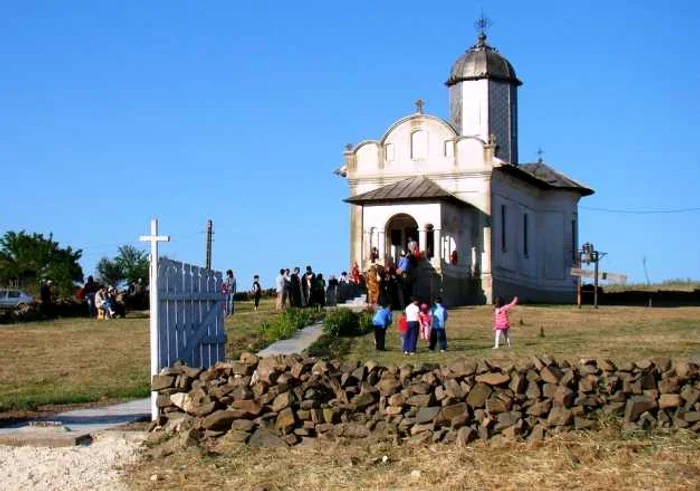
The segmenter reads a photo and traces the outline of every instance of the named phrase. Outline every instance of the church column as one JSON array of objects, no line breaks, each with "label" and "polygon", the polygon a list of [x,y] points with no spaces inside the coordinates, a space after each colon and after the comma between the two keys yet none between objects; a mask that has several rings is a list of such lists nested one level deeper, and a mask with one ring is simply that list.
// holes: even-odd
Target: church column
[{"label": "church column", "polygon": [[433,234],[434,232],[434,242],[432,246],[434,255],[434,263],[441,267],[443,255],[442,250],[442,243],[441,228],[435,228]]},{"label": "church column", "polygon": [[363,233],[363,241],[361,255],[361,260],[359,265],[361,270],[365,271],[365,265],[369,258],[371,238],[371,230],[365,229]]},{"label": "church column", "polygon": [[378,231],[378,243],[379,257],[378,262],[381,264],[385,264],[386,253],[385,238],[385,231]]},{"label": "church column", "polygon": [[418,232],[419,236],[419,241],[418,239],[420,249],[424,254],[427,250],[427,230],[424,228],[419,228]]}]

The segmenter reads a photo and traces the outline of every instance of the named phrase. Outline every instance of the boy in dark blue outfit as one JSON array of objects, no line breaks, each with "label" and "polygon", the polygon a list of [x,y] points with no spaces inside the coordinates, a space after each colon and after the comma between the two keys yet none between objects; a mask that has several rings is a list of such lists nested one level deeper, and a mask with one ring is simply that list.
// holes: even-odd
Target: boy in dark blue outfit
[{"label": "boy in dark blue outfit", "polygon": [[382,304],[375,314],[372,321],[375,335],[375,349],[381,351],[386,351],[385,342],[386,330],[391,324],[393,320],[392,317],[391,307],[385,304]]}]

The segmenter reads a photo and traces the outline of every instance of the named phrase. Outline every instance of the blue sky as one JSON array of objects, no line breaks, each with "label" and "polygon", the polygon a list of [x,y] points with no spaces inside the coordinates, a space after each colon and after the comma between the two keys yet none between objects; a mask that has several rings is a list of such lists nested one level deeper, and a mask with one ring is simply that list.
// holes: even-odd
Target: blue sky
[{"label": "blue sky", "polygon": [[580,202],[580,237],[608,253],[604,270],[627,273],[633,281],[644,281],[642,258],[646,257],[651,281],[680,277],[700,278],[700,213],[628,214],[595,211],[584,207],[629,210],[667,210],[699,207],[700,156],[700,39],[697,35],[700,3],[676,0],[672,8],[653,1],[627,2],[417,2],[406,1],[198,2],[171,1],[135,2],[0,2],[0,170],[3,194],[0,233],[11,230],[52,233],[59,242],[84,250],[83,270],[89,275],[100,257],[114,255],[119,244],[138,244],[154,215],[173,240],[160,250],[171,257],[200,264],[204,261],[205,221],[212,217],[216,231],[212,264],[218,269],[233,268],[245,288],[255,272],[270,286],[278,267],[310,264],[327,274],[347,268],[349,208],[342,201],[348,194],[347,183],[331,173],[342,161],[343,144],[381,136],[390,123],[412,111],[417,97],[427,100],[426,112],[448,117],[446,80],[452,62],[475,41],[474,21],[482,8],[493,22],[488,41],[510,59],[524,83],[519,92],[520,160],[535,161],[540,146],[548,163],[597,190],[595,195]]}]

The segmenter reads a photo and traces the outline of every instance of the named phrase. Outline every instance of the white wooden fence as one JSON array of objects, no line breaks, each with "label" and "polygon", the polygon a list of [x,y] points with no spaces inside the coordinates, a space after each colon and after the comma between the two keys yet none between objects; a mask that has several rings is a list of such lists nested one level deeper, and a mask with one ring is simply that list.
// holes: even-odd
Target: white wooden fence
[{"label": "white wooden fence", "polygon": [[224,304],[226,297],[221,291],[223,274],[163,257],[158,259],[157,285],[158,311],[158,370],[171,366],[176,360],[181,360],[189,366],[207,368],[225,358],[226,337],[224,327]]}]

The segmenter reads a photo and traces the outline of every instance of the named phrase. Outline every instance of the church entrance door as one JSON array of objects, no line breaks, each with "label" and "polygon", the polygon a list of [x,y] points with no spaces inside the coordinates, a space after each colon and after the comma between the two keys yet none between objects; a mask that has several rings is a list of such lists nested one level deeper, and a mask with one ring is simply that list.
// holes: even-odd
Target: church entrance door
[{"label": "church entrance door", "polygon": [[[395,215],[389,219],[386,225],[386,237],[389,239],[386,244],[385,257],[390,257],[395,265],[402,251],[407,251],[408,247],[408,243],[410,239],[419,240],[418,229],[418,225],[415,219],[409,215],[404,213]],[[423,248],[423,244],[419,244],[419,247]]]}]

